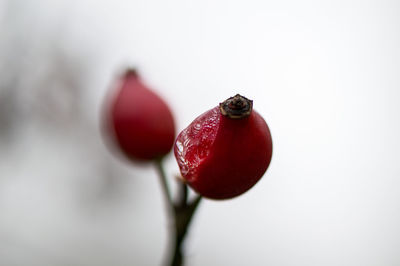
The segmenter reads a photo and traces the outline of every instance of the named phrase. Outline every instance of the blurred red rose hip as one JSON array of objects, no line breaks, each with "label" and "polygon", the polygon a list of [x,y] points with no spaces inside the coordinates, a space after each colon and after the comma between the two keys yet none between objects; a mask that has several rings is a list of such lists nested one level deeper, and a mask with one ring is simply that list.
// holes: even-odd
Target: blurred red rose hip
[{"label": "blurred red rose hip", "polygon": [[128,69],[122,76],[116,88],[115,94],[109,100],[106,112],[107,128],[113,141],[128,158],[138,161],[150,161],[161,157],[169,153],[173,146],[175,135],[175,128],[174,119],[169,107],[159,96],[148,88],[142,81],[135,70]]},{"label": "blurred red rose hip", "polygon": [[190,186],[202,196],[213,199],[227,199],[240,195],[250,189],[262,177],[269,166],[272,154],[272,142],[269,129],[265,121],[257,112],[252,109],[252,101],[238,94],[228,99],[216,107],[199,116],[185,129],[179,134],[175,143],[174,152],[183,178]]}]

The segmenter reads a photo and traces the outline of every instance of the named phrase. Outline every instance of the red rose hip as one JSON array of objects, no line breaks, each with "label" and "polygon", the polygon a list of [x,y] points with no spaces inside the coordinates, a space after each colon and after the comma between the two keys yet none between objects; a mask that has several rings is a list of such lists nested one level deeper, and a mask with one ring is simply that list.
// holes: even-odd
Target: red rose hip
[{"label": "red rose hip", "polygon": [[269,129],[265,121],[257,112],[252,109],[252,101],[238,94],[196,118],[190,125],[179,134],[175,143],[174,152],[183,178],[190,186],[202,196],[213,199],[227,199],[240,195],[250,189],[262,177],[269,166],[272,154],[272,142]]},{"label": "red rose hip", "polygon": [[124,154],[130,159],[138,161],[150,161],[161,157],[167,154],[172,148],[175,136],[175,126],[173,116],[167,104],[156,94],[147,87],[141,80],[135,70],[128,69],[122,76],[116,88],[114,97],[110,99],[109,105],[106,116],[108,128],[111,136],[113,140]]}]

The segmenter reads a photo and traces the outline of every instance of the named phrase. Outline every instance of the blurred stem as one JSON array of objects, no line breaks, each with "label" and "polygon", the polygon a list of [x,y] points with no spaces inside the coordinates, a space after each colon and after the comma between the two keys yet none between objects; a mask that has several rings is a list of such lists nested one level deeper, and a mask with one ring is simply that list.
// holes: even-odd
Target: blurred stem
[{"label": "blurred stem", "polygon": [[163,193],[168,205],[168,208],[173,208],[173,203],[169,189],[167,182],[164,168],[162,162],[162,158],[155,160],[156,167],[158,172],[159,178],[161,182]]},{"label": "blurred stem", "polygon": [[[168,214],[172,216],[173,220],[174,230],[174,247],[171,254],[171,261],[168,265],[175,266],[180,266],[184,265],[184,253],[182,247],[184,240],[193,217],[196,210],[201,200],[201,195],[196,196],[196,198],[190,202],[188,200],[188,187],[182,180],[178,179],[179,185],[179,195],[178,200],[175,204],[172,199],[167,182],[165,173],[162,162],[162,158],[156,161],[156,166],[160,177],[161,183],[169,209]],[[170,210],[174,210],[171,214]]]}]

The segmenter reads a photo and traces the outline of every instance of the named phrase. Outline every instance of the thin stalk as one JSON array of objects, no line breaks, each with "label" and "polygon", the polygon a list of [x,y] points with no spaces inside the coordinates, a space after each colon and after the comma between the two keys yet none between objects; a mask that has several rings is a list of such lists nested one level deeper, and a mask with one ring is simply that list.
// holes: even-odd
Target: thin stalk
[{"label": "thin stalk", "polygon": [[201,196],[197,196],[192,202],[188,202],[188,189],[187,185],[180,180],[179,189],[180,196],[179,194],[178,202],[174,203],[171,196],[167,182],[165,172],[162,163],[162,159],[156,161],[156,165],[161,182],[163,192],[165,196],[167,203],[168,209],[173,211],[167,213],[172,216],[173,220],[174,228],[174,244],[171,255],[171,261],[168,265],[175,266],[180,266],[184,265],[184,252],[182,248],[182,245],[195,212],[201,200]]},{"label": "thin stalk", "polygon": [[154,161],[158,172],[158,174],[162,188],[165,199],[167,203],[167,205],[169,209],[173,209],[173,202],[170,191],[168,185],[164,168],[162,163],[162,159],[158,159]]},{"label": "thin stalk", "polygon": [[178,206],[180,205],[174,207],[175,213],[175,244],[173,252],[172,260],[170,266],[179,266],[184,265],[184,256],[182,248],[183,243],[187,233],[194,214],[201,200],[201,196],[197,196],[195,200],[190,203],[186,203],[184,207]]}]

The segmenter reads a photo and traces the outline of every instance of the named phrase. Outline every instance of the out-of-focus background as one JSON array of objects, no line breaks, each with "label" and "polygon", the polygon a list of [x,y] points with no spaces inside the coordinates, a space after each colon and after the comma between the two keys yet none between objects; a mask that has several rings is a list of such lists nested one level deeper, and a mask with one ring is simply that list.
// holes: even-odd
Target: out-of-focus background
[{"label": "out-of-focus background", "polygon": [[[99,127],[101,104],[115,76],[126,66],[136,66],[146,82],[169,102],[175,115],[179,132],[197,116],[232,95],[240,93],[254,100],[254,107],[269,122],[274,142],[273,160],[264,178],[248,193],[229,201],[203,201],[186,241],[187,265],[208,265],[400,265],[400,3],[396,1],[249,1],[73,0],[0,0],[0,266],[57,266],[66,265],[89,266],[161,265],[167,254],[167,223],[162,196],[155,170],[149,165],[133,165],[114,156],[104,144]],[[171,177],[179,172],[172,155],[167,159],[167,174]]]}]

